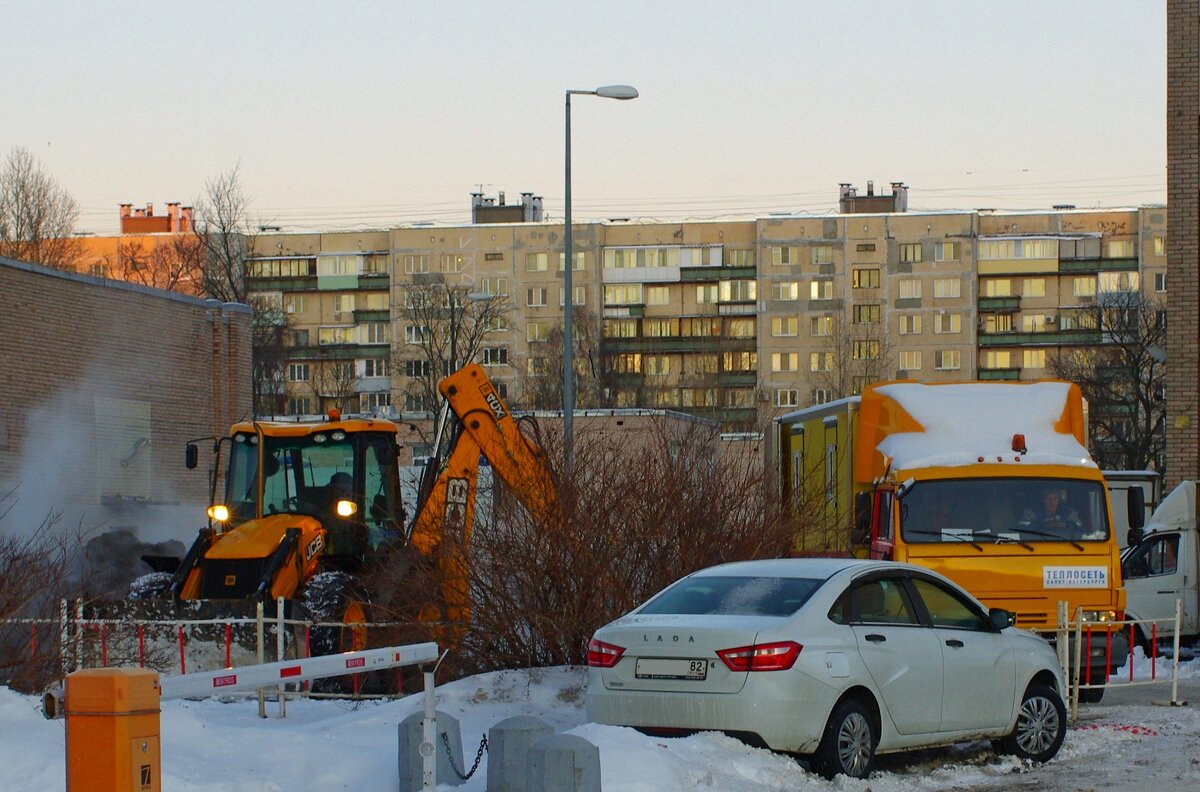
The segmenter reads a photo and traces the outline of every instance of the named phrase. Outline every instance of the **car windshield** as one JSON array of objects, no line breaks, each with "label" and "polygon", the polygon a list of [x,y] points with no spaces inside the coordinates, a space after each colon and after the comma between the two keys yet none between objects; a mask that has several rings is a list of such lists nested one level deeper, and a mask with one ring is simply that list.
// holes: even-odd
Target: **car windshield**
[{"label": "car windshield", "polygon": [[798,610],[824,581],[819,579],[775,577],[714,576],[691,576],[677,582],[644,605],[637,613],[642,614],[707,615],[756,615],[781,617],[790,615]]},{"label": "car windshield", "polygon": [[900,509],[901,537],[908,543],[965,542],[1018,542],[1030,544],[1049,541],[1107,541],[1111,533],[1102,482],[1058,479],[990,478],[918,481],[902,499]]}]

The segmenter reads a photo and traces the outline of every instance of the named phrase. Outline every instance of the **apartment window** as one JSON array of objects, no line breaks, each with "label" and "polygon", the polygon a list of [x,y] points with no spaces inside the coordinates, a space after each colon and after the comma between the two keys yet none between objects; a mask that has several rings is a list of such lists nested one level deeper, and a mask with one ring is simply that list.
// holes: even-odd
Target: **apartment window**
[{"label": "apartment window", "polygon": [[1107,244],[1107,258],[1120,259],[1129,259],[1135,257],[1134,244],[1133,240],[1110,240]]},{"label": "apartment window", "polygon": [[832,352],[814,352],[810,354],[810,371],[815,372],[826,372],[831,370],[832,366]]},{"label": "apartment window", "polygon": [[919,350],[911,350],[900,352],[899,369],[906,371],[917,371],[922,369],[922,352]]},{"label": "apartment window", "polygon": [[483,366],[490,366],[507,365],[509,361],[508,347],[486,347],[482,349],[481,361]]},{"label": "apartment window", "polygon": [[799,290],[799,283],[795,281],[785,281],[783,282],[777,282],[772,284],[772,296],[774,300],[781,301],[794,301],[798,300]]},{"label": "apartment window", "polygon": [[287,375],[289,382],[305,382],[310,380],[310,368],[308,363],[289,363]]},{"label": "apartment window", "polygon": [[692,337],[715,337],[721,335],[721,325],[719,319],[714,317],[686,317],[681,320],[681,335]]},{"label": "apartment window", "polygon": [[355,309],[355,294],[337,294],[333,296],[333,311],[335,316],[342,316],[346,314],[351,314]]},{"label": "apartment window", "polygon": [[[575,252],[573,259],[572,271],[581,271],[585,269],[585,253],[581,252]],[[564,269],[562,252],[555,255],[557,263],[556,264],[557,271],[562,272]]]},{"label": "apartment window", "polygon": [[306,396],[293,396],[288,398],[286,408],[287,414],[296,416],[313,414],[313,398]]},{"label": "apartment window", "polygon": [[793,372],[798,370],[799,353],[791,352],[793,353],[773,353],[771,357],[772,372]]},{"label": "apartment window", "polygon": [[942,242],[936,244],[934,249],[935,253],[935,261],[956,261],[961,259],[961,247],[959,242]]},{"label": "apartment window", "polygon": [[285,299],[285,311],[289,314],[304,313],[306,306],[305,296],[302,294],[290,294]]},{"label": "apartment window", "polygon": [[668,286],[645,286],[645,293],[646,305],[653,306],[664,306],[670,304],[670,291]]},{"label": "apartment window", "polygon": [[405,255],[403,258],[403,269],[405,274],[423,274],[429,271],[429,255]]},{"label": "apartment window", "polygon": [[250,277],[274,278],[301,277],[311,276],[315,274],[315,260],[307,259],[283,259],[255,260],[248,263],[249,268],[247,274]]},{"label": "apartment window", "polygon": [[418,344],[429,335],[429,328],[422,326],[407,325],[405,328],[405,342],[409,344]]},{"label": "apartment window", "polygon": [[991,240],[981,241],[978,246],[979,260],[1036,259],[1052,259],[1058,255],[1057,240],[1039,239],[1032,239],[1016,240],[1008,239],[1006,240]]},{"label": "apartment window", "polygon": [[355,275],[359,274],[360,256],[356,255],[321,255],[318,260],[317,276],[332,276]]},{"label": "apartment window", "polygon": [[799,252],[799,247],[795,246],[784,246],[780,247],[771,247],[772,264],[779,266],[794,265],[800,263]]},{"label": "apartment window", "polygon": [[957,350],[939,350],[935,352],[935,368],[941,370],[955,370],[960,369],[960,352]]},{"label": "apartment window", "polygon": [[986,279],[981,282],[982,296],[987,297],[1007,297],[1012,296],[1012,282],[1008,279]]},{"label": "apartment window", "polygon": [[388,294],[385,292],[366,292],[359,295],[363,298],[360,306],[361,310],[374,311],[388,310]]},{"label": "apartment window", "polygon": [[758,357],[756,352],[727,352],[722,355],[723,370],[727,372],[752,372],[757,370],[758,364]]},{"label": "apartment window", "polygon": [[859,340],[852,342],[852,358],[856,360],[877,359],[879,355],[880,342],[876,340]]},{"label": "apartment window", "polygon": [[876,252],[876,243],[858,243],[856,246],[856,252]]},{"label": "apartment window", "polygon": [[1139,288],[1139,272],[1101,272],[1098,276],[1098,291],[1102,293],[1127,292],[1137,292]]},{"label": "apartment window", "polygon": [[810,403],[815,405],[829,402],[833,400],[833,390],[830,388],[813,388],[810,393]]},{"label": "apartment window", "polygon": [[647,376],[665,376],[670,373],[671,365],[671,358],[667,355],[660,355],[648,354],[643,357],[644,371]]},{"label": "apartment window", "polygon": [[364,378],[380,378],[388,376],[388,364],[386,359],[370,358],[363,361],[363,374]]},{"label": "apartment window", "polygon": [[[577,286],[573,285],[572,290],[574,298],[573,305],[578,306],[586,305],[586,286]],[[559,307],[565,306],[565,288],[559,287]]]},{"label": "apartment window", "polygon": [[919,335],[922,331],[922,317],[919,315],[901,315],[899,318],[899,331],[900,335]]},{"label": "apartment window", "polygon": [[1012,353],[1007,350],[989,350],[984,352],[981,364],[981,368],[988,369],[1002,369],[1011,368]]},{"label": "apartment window", "polygon": [[1046,282],[1045,278],[1027,278],[1023,280],[1022,289],[1023,297],[1029,298],[1032,297],[1045,297],[1046,293]]},{"label": "apartment window", "polygon": [[604,305],[637,305],[643,303],[643,289],[642,284],[612,284],[604,286]]},{"label": "apartment window", "polygon": [[677,337],[679,334],[679,319],[675,318],[648,318],[643,321],[643,335],[646,337]]},{"label": "apartment window", "polygon": [[852,287],[856,289],[874,289],[879,288],[880,280],[880,271],[877,267],[867,269],[855,269],[852,273]]},{"label": "apartment window", "polygon": [[713,354],[697,354],[685,359],[689,362],[693,374],[706,375],[719,373],[719,359],[717,355]]},{"label": "apartment window", "polygon": [[391,398],[390,393],[383,392],[360,394],[359,401],[359,406],[360,412],[367,413],[377,410],[384,410],[390,406],[391,402]]},{"label": "apartment window", "polygon": [[525,261],[525,272],[544,272],[548,271],[549,263],[549,253],[543,252],[538,253],[527,253]]},{"label": "apartment window", "polygon": [[775,393],[775,406],[782,407],[793,407],[798,406],[798,390],[794,389],[777,389]]},{"label": "apartment window", "polygon": [[935,278],[933,283],[934,289],[934,298],[939,299],[956,298],[960,297],[961,291],[961,280],[958,278]]},{"label": "apartment window", "polygon": [[876,304],[863,304],[853,306],[852,321],[856,324],[875,324],[880,321],[881,309],[880,305]]},{"label": "apartment window", "polygon": [[481,292],[485,293],[492,297],[509,295],[507,278],[496,277],[494,278],[483,278],[479,280]]},{"label": "apartment window", "polygon": [[535,377],[543,377],[549,375],[549,367],[547,359],[543,357],[531,357],[526,359],[526,372],[528,376]]},{"label": "apartment window", "polygon": [[898,294],[900,299],[911,299],[920,298],[922,295],[921,281],[917,279],[900,279],[898,282]]},{"label": "apartment window", "polygon": [[816,317],[810,317],[810,335],[815,337],[822,336],[829,336],[832,332],[833,318],[830,316],[818,316]]},{"label": "apartment window", "polygon": [[828,300],[833,298],[833,282],[828,279],[823,281],[813,281],[810,285],[810,298],[813,300]]},{"label": "apartment window", "polygon": [[506,331],[510,329],[510,324],[509,317],[502,315],[492,315],[485,318],[484,331],[489,333],[496,332]]},{"label": "apartment window", "polygon": [[1094,297],[1097,290],[1097,279],[1093,276],[1078,276],[1072,279],[1072,292],[1075,297]]},{"label": "apartment window", "polygon": [[742,408],[750,408],[754,406],[754,389],[750,388],[726,388],[724,393],[726,407],[735,409]]},{"label": "apartment window", "polygon": [[718,288],[716,284],[701,284],[696,286],[696,302],[699,304],[712,304],[717,302],[718,292]]},{"label": "apartment window", "polygon": [[1154,274],[1154,290],[1157,292],[1165,292],[1167,288],[1166,281],[1166,272],[1159,272]]},{"label": "apartment window", "polygon": [[755,264],[755,253],[754,249],[727,249],[725,252],[725,262],[726,266],[739,267],[753,267]]},{"label": "apartment window", "polygon": [[[531,343],[547,341],[548,334],[547,323],[532,321],[526,323],[526,340]],[[636,320],[624,320],[632,326],[631,335],[627,336],[612,336],[615,337],[636,337]],[[606,322],[606,330],[609,323]]]},{"label": "apartment window", "polygon": [[787,317],[773,317],[771,320],[771,334],[775,337],[790,337],[798,335],[799,318],[795,316],[789,316]]},{"label": "apartment window", "polygon": [[752,302],[756,300],[756,280],[729,280],[719,282],[720,302]]},{"label": "apartment window", "polygon": [[642,369],[642,356],[638,353],[626,353],[622,354],[607,355],[606,362],[609,371],[620,374],[629,373],[627,374],[641,373]]},{"label": "apartment window", "polygon": [[430,361],[426,360],[404,360],[404,373],[406,377],[413,378],[421,378],[429,376],[432,371],[432,365]]},{"label": "apartment window", "polygon": [[1028,369],[1041,369],[1045,368],[1046,354],[1046,350],[1042,349],[1034,350],[1023,350],[1022,355],[1022,360],[1023,368]]},{"label": "apartment window", "polygon": [[357,334],[355,326],[348,326],[344,327],[320,327],[318,330],[318,341],[321,346],[329,345],[352,344],[357,343]]},{"label": "apartment window", "polygon": [[298,329],[292,331],[292,345],[295,347],[303,347],[309,345],[309,329]]},{"label": "apartment window", "polygon": [[[605,269],[620,269],[674,267],[680,266],[680,248],[674,247],[661,248],[655,247],[637,247],[635,248],[606,248],[604,252],[604,261],[603,265]],[[583,269],[582,253],[576,253],[575,269]],[[706,263],[696,254],[694,265],[700,266]],[[561,261],[558,268],[562,270]]]},{"label": "apartment window", "polygon": [[362,325],[362,344],[386,344],[390,343],[390,328],[388,322],[367,322]]},{"label": "apartment window", "polygon": [[757,336],[755,319],[728,319],[725,328],[725,336],[729,338],[748,339],[752,339]]},{"label": "apartment window", "polygon": [[460,254],[442,254],[440,262],[441,266],[440,268],[442,273],[462,273],[464,266],[464,256]]},{"label": "apartment window", "polygon": [[934,316],[934,334],[957,334],[961,332],[961,315],[956,313],[950,314],[939,314]]},{"label": "apartment window", "polygon": [[547,289],[544,287],[532,287],[526,289],[526,303],[527,307],[542,307],[546,306],[547,294]]},{"label": "apartment window", "polygon": [[1035,333],[1045,332],[1047,328],[1046,314],[1024,314],[1022,317],[1022,332]]},{"label": "apartment window", "polygon": [[918,263],[922,261],[922,247],[920,243],[904,243],[899,245],[899,254],[901,262],[912,263]]},{"label": "apartment window", "polygon": [[829,245],[818,245],[811,248],[811,260],[814,265],[829,264],[833,262],[833,248]]},{"label": "apartment window", "polygon": [[1013,327],[1012,314],[991,314],[984,317],[984,333],[1007,333],[1012,332]]},{"label": "apartment window", "polygon": [[1167,254],[1166,243],[1166,237],[1162,236],[1155,236],[1153,239],[1153,249],[1154,255],[1160,256],[1164,256]]},{"label": "apartment window", "polygon": [[248,295],[249,301],[257,310],[269,317],[271,322],[276,324],[281,323],[281,316],[284,312],[284,298],[282,292],[253,292]]}]

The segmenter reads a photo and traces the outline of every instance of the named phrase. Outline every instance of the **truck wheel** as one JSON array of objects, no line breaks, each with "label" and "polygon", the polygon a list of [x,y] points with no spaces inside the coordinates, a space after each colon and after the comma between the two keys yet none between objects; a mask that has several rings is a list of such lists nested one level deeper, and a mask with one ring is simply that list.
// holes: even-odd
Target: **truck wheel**
[{"label": "truck wheel", "polygon": [[[317,574],[309,581],[303,592],[303,602],[315,622],[335,622],[342,625],[313,627],[310,633],[310,651],[313,656],[334,654],[366,648],[366,628],[345,625],[366,624],[368,598],[365,589],[354,577],[344,572],[334,571]],[[354,688],[349,677],[335,677],[313,681],[312,688],[314,692],[349,692]]]},{"label": "truck wheel", "polygon": [[1079,702],[1082,703],[1092,704],[1099,703],[1102,699],[1106,689],[1105,688],[1095,688],[1081,689],[1079,692]]},{"label": "truck wheel", "polygon": [[1065,736],[1067,724],[1065,706],[1060,695],[1053,688],[1040,684],[1030,686],[1022,700],[1013,732],[998,742],[997,749],[1001,752],[1039,763],[1045,762],[1057,755]]},{"label": "truck wheel", "polygon": [[814,758],[815,769],[826,778],[831,779],[840,773],[855,778],[866,778],[870,772],[878,739],[870,714],[862,702],[852,697],[839,702],[831,714]]}]

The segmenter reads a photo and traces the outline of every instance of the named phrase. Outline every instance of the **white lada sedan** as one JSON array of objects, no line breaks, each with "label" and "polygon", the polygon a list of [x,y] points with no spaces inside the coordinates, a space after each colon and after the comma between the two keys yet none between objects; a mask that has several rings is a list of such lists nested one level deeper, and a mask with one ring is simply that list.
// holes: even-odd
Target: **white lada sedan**
[{"label": "white lada sedan", "polygon": [[998,749],[1041,763],[1056,755],[1065,736],[1064,685],[1055,653],[1041,637],[1011,628],[1008,611],[987,608],[946,578],[909,564],[851,559],[780,559],[734,563],[706,569],[681,579],[627,615],[598,630],[588,646],[587,714],[592,721],[669,734],[717,729],[770,749],[810,756],[814,769],[825,775],[868,776],[876,753],[913,749],[979,738],[993,738]]}]

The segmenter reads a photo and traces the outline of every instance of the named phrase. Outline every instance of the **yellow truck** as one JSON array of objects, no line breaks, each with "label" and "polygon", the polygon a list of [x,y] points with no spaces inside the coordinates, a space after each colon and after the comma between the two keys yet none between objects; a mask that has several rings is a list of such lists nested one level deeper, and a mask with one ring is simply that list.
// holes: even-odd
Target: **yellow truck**
[{"label": "yellow truck", "polygon": [[[1083,680],[1098,684],[1127,660],[1128,642],[1111,623],[1122,619],[1125,604],[1118,547],[1103,475],[1085,448],[1085,405],[1077,385],[1056,381],[922,384],[914,382],[876,383],[854,397],[789,413],[776,419],[778,464],[783,495],[803,511],[795,552],[799,555],[850,555],[898,560],[926,566],[956,581],[988,605],[1014,612],[1017,626],[1039,632],[1054,641],[1058,602],[1065,601],[1073,618],[1079,608],[1093,632]],[[1103,689],[1083,689],[1080,699],[1098,701]]]}]

